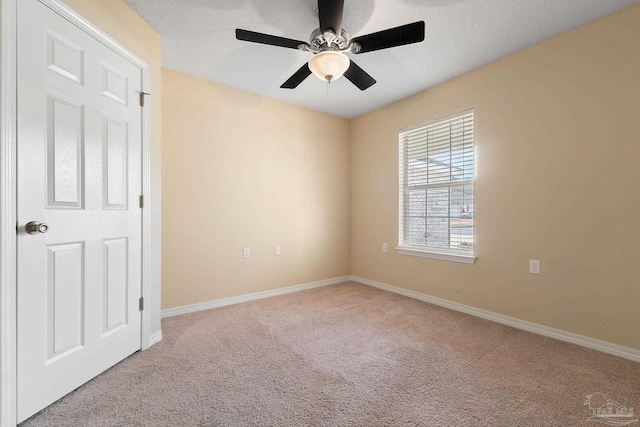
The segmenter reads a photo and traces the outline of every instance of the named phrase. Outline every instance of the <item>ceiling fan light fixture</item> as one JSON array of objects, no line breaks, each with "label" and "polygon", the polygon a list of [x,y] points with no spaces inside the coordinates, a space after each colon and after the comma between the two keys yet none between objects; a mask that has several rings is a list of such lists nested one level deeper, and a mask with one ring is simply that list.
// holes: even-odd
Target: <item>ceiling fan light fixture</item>
[{"label": "ceiling fan light fixture", "polygon": [[350,59],[343,53],[336,51],[324,51],[313,56],[308,64],[309,68],[313,73],[317,77],[321,80],[331,82],[341,77],[346,72],[350,65]]}]

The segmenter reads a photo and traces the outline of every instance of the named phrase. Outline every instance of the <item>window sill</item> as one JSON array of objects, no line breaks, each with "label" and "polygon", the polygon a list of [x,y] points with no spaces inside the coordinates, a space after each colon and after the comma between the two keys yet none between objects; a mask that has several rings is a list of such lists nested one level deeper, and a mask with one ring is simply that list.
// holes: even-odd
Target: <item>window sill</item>
[{"label": "window sill", "polygon": [[437,252],[423,248],[401,247],[395,247],[397,254],[444,260],[449,261],[470,264],[475,263],[477,257],[470,255],[454,254],[456,253]]}]

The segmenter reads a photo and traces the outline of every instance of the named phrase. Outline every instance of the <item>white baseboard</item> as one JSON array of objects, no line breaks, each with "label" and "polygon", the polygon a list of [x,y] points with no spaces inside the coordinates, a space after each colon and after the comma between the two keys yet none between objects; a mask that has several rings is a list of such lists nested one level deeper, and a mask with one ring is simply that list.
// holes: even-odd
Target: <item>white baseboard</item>
[{"label": "white baseboard", "polygon": [[165,318],[205,310],[246,302],[280,295],[302,291],[319,287],[331,285],[346,282],[350,280],[350,276],[345,276],[313,282],[261,292],[254,293],[233,297],[220,299],[189,305],[166,309],[161,311],[161,317]]},{"label": "white baseboard", "polygon": [[352,275],[349,280],[419,300],[491,321],[533,333],[567,342],[630,360],[636,362],[640,362],[640,350],[629,348],[565,331],[481,309],[435,297],[368,279]]},{"label": "white baseboard", "polygon": [[162,332],[161,330],[151,334],[151,335],[149,339],[149,345],[150,347],[162,341]]}]

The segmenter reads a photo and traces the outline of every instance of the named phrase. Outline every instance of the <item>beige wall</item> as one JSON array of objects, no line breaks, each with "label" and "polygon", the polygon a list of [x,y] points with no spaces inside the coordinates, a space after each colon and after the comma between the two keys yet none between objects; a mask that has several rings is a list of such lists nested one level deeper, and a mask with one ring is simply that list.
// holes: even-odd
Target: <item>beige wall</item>
[{"label": "beige wall", "polygon": [[[349,161],[349,121],[341,119],[163,69],[162,73],[163,157],[163,270],[162,307],[168,308],[349,275],[349,210],[350,188]],[[250,247],[250,259],[242,259],[242,247]],[[275,244],[282,246],[282,255],[274,256]]]},{"label": "beige wall", "polygon": [[[636,5],[496,62],[444,84],[361,117],[351,122],[351,273],[356,275],[640,350],[640,260],[640,5]],[[475,231],[477,263],[471,265],[399,255],[392,251],[382,254],[381,243],[397,246],[398,200],[398,130],[469,109],[475,109],[477,170],[475,193]],[[542,276],[528,274],[528,259],[541,259]]]},{"label": "beige wall", "polygon": [[160,289],[161,285],[160,266],[160,260],[161,228],[160,223],[161,205],[160,150],[161,146],[160,137],[161,86],[160,82],[161,56],[161,44],[160,36],[141,18],[121,0],[62,0],[66,4],[145,62],[150,66],[151,89],[151,131],[151,180],[152,202],[149,207],[152,212],[152,251],[151,255],[152,271],[151,279],[152,293],[152,300],[148,306],[152,309],[151,330],[152,334],[160,330]]}]

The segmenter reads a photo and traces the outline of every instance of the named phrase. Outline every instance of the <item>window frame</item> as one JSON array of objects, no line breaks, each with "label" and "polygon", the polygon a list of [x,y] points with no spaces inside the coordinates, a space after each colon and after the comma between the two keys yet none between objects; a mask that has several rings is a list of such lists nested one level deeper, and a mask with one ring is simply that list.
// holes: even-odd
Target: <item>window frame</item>
[{"label": "window frame", "polygon": [[[398,245],[395,249],[398,254],[451,261],[472,264],[476,261],[475,250],[475,228],[474,226],[472,237],[474,243],[470,252],[459,251],[455,249],[430,246],[412,245],[403,243],[407,240],[409,217],[407,207],[409,202],[408,179],[409,170],[407,157],[403,155],[404,149],[404,142],[402,136],[408,132],[432,126],[442,122],[450,121],[472,114],[473,118],[473,130],[472,134],[473,146],[473,166],[474,170],[473,179],[460,181],[451,181],[420,185],[425,191],[425,209],[427,205],[428,195],[428,188],[450,188],[456,186],[471,185],[473,191],[472,198],[472,205],[474,205],[475,195],[475,181],[476,175],[475,164],[475,113],[472,108],[458,113],[432,120],[422,124],[408,128],[399,130],[398,135],[398,164],[400,168],[399,179],[399,200]],[[448,200],[449,222],[451,219],[451,191],[449,190]],[[475,226],[475,205],[473,209]],[[425,212],[425,222],[428,217]]]}]

